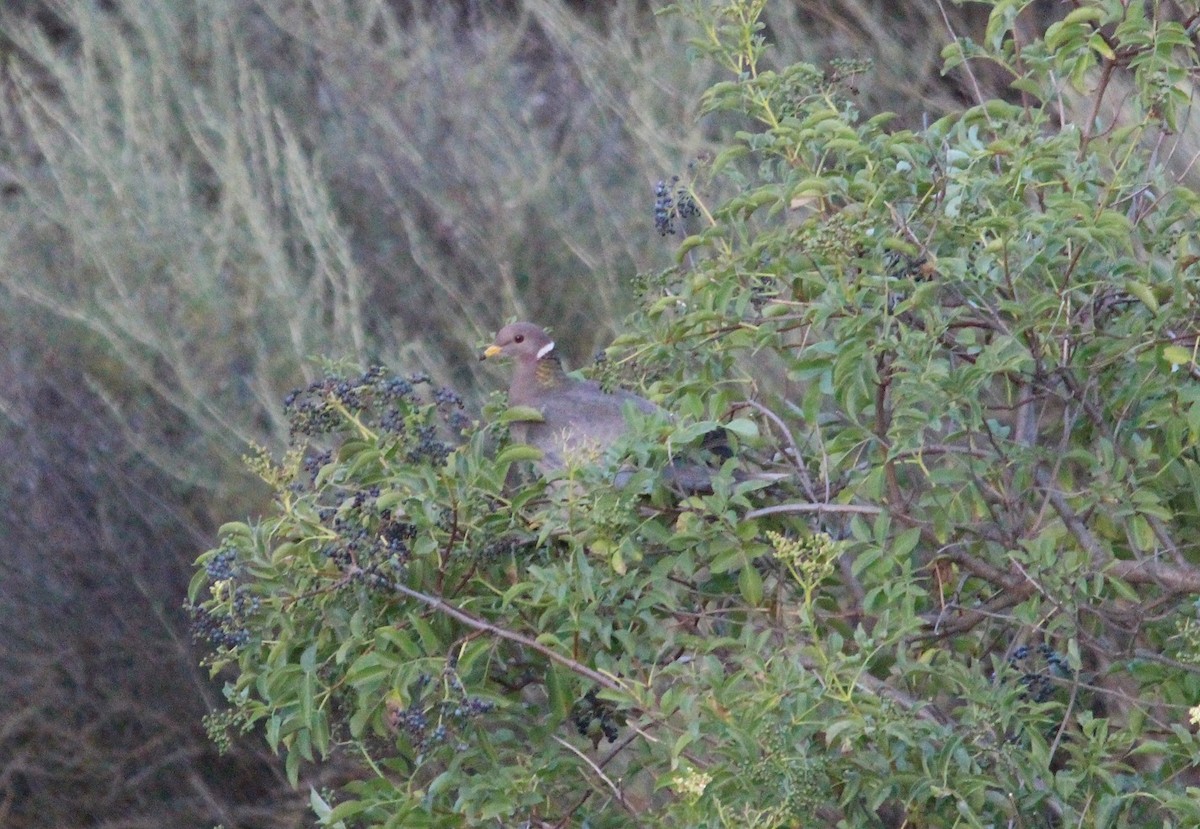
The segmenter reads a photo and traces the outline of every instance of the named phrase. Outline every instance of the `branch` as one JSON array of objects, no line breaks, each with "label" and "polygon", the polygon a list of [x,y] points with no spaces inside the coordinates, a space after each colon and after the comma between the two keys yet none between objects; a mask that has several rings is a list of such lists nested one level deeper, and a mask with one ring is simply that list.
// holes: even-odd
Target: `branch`
[{"label": "branch", "polygon": [[1049,473],[1042,467],[1038,467],[1035,472],[1036,483],[1046,494],[1048,501],[1076,540],[1097,566],[1102,566],[1113,558],[1111,554],[1096,537],[1071,507],[1062,493],[1051,479]]},{"label": "branch", "polygon": [[[473,615],[439,598],[414,589],[398,582],[386,581],[388,587],[405,596],[420,602],[454,619],[471,628],[528,648],[605,688],[619,693],[628,690],[616,678],[599,672],[575,660],[564,656],[535,640],[522,634],[505,629]],[[356,566],[352,571],[368,577],[376,576]]]},{"label": "branch", "polygon": [[753,400],[747,399],[734,405],[738,407],[745,406],[753,408],[765,417],[776,427],[786,440],[790,449],[790,459],[793,466],[796,470],[805,494],[812,498],[816,497],[808,471],[793,435],[781,418],[767,407]]},{"label": "branch", "polygon": [[749,519],[775,514],[786,513],[850,513],[876,515],[883,512],[883,508],[872,505],[844,504],[810,502],[794,502],[796,503],[779,504],[751,510],[742,517]]},{"label": "branch", "polygon": [[[597,765],[601,770],[605,767],[627,747],[635,739],[639,736],[639,731],[631,730],[621,741],[602,758]],[[565,814],[559,822],[552,829],[564,829],[568,824],[575,813],[584,805],[594,792],[594,788],[589,788]]]},{"label": "branch", "polygon": [[1114,560],[1108,567],[1106,572],[1119,578],[1130,584],[1152,584],[1174,593],[1200,594],[1200,569],[1187,566],[1179,566],[1152,561]]},{"label": "branch", "polygon": [[600,766],[567,741],[552,733],[551,738],[581,759],[600,779],[611,791],[619,805],[636,818],[636,813],[626,799],[625,795],[617,785],[605,774]]}]

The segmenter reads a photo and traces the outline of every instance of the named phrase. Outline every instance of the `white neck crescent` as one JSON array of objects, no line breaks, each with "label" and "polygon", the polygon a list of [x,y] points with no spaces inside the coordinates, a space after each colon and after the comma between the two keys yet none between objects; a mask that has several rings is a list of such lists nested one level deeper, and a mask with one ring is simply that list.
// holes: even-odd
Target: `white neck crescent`
[{"label": "white neck crescent", "polygon": [[550,353],[555,347],[555,341],[551,341],[539,349],[536,356],[540,360]]}]

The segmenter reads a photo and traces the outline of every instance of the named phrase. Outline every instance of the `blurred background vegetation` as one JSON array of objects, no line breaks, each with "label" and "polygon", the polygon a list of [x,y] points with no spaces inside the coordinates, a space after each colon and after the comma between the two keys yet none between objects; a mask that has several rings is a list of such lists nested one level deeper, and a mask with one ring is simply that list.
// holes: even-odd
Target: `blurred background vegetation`
[{"label": "blurred background vegetation", "polygon": [[[250,442],[278,450],[288,438],[278,401],[319,373],[318,356],[427,372],[475,399],[504,383],[474,360],[478,345],[514,316],[550,323],[577,366],[608,340],[632,300],[631,277],[669,264],[677,237],[660,238],[653,222],[654,182],[686,173],[734,124],[697,118],[695,105],[717,70],[689,59],[680,18],[654,16],[655,3],[512,0],[503,3],[382,0],[6,0],[0,8],[0,211],[1,440],[5,461],[0,478],[0,826],[299,826],[308,824],[307,796],[291,791],[259,739],[246,739],[220,757],[200,722],[220,694],[200,667],[181,606],[192,559],[212,542],[218,518],[255,514],[267,496],[240,461]],[[947,3],[828,0],[772,5],[765,16],[778,63],[867,57],[875,64],[857,89],[863,112],[896,111],[901,125],[916,126],[975,98],[974,83],[997,95],[1003,78],[941,77],[939,52],[951,33],[979,36],[984,15]],[[1061,12],[1059,3],[1041,2],[1027,24]]]}]

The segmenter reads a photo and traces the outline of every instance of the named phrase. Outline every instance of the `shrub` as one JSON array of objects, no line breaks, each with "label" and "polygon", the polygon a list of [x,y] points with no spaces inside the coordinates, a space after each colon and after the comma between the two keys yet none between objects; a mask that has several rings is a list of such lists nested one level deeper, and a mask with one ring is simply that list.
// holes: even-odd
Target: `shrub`
[{"label": "shrub", "polygon": [[[886,114],[863,118],[851,93],[868,68],[853,64],[771,66],[760,23],[763,0],[679,4],[697,31],[692,47],[730,72],[705,94],[701,110],[745,125],[705,168],[659,192],[663,224],[696,211],[677,267],[641,278],[641,306],[606,363],[673,403],[685,425],[632,439],[624,449],[645,470],[623,488],[609,487],[610,465],[569,470],[560,481],[504,482],[532,450],[506,441],[502,405],[462,433],[455,395],[377,370],[319,381],[289,401],[295,448],[279,461],[254,461],[276,492],[275,510],[257,524],[229,523],[190,585],[199,624],[215,646],[213,669],[230,668],[231,722],[261,725],[295,781],[301,764],[334,754],[360,758],[362,780],[311,799],[325,826],[586,825],[1186,826],[1200,820],[1191,774],[1198,757],[1197,525],[1200,521],[1200,340],[1196,336],[1197,199],[1164,165],[1187,108],[1196,52],[1186,24],[1137,4],[1085,2],[1036,38],[1015,35],[1020,5],[998,0],[982,43],[954,40],[944,53],[949,71],[986,63],[1012,76],[1012,99],[983,99],[920,130],[888,130]],[[670,445],[732,412],[741,456],[770,457],[790,478],[771,488],[721,472],[711,494],[672,499],[652,476]],[[1071,124],[1062,106],[1082,95],[1091,118]],[[1130,90],[1119,108],[1106,104],[1118,82]]]}]

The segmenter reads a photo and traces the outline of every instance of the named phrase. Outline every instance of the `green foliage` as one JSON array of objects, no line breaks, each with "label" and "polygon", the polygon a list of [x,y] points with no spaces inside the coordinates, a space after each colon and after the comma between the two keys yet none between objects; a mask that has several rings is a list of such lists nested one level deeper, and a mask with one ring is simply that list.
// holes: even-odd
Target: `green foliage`
[{"label": "green foliage", "polygon": [[[325,826],[588,825],[1191,826],[1200,816],[1187,776],[1199,758],[1200,656],[1196,594],[1200,593],[1200,371],[1196,330],[1197,200],[1161,161],[1198,59],[1182,27],[1135,4],[1086,2],[1038,39],[1013,33],[1022,4],[996,1],[984,43],[953,42],[945,51],[949,67],[988,62],[1013,77],[1013,100],[982,100],[919,131],[887,130],[888,116],[862,117],[849,91],[870,71],[860,64],[773,67],[754,0],[676,7],[696,26],[695,50],[732,73],[703,96],[702,112],[735,119],[743,130],[669,201],[687,204],[704,225],[681,245],[680,266],[642,279],[642,307],[607,361],[672,400],[686,424],[633,438],[621,451],[640,467],[623,488],[609,485],[618,456],[548,481],[505,484],[530,451],[507,443],[501,406],[490,407],[487,425],[464,426],[451,393],[418,396],[413,382],[375,372],[316,384],[288,403],[296,450],[259,470],[277,492],[274,513],[254,525],[226,525],[220,547],[202,556],[190,592],[219,668],[235,668],[226,693],[246,724],[260,724],[295,781],[301,764],[339,753],[362,757],[363,778],[313,803]],[[734,435],[773,453],[789,479],[772,488],[724,469],[709,494],[672,498],[654,480],[672,448],[733,408],[741,412]],[[1091,116],[1076,126],[1059,108],[1076,94]],[[1120,80],[1131,86],[1119,112],[1105,105]],[[453,449],[436,434],[446,423],[462,438]]]}]

